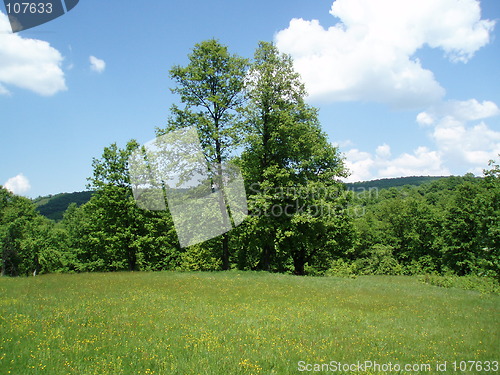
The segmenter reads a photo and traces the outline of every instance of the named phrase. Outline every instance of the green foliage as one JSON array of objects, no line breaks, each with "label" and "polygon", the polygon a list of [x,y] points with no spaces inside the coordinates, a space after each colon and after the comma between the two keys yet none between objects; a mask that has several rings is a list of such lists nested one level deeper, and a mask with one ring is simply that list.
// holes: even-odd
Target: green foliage
[{"label": "green foliage", "polygon": [[[38,198],[34,202],[14,195],[0,187],[0,243],[2,275],[14,276],[53,272],[144,270],[217,270],[221,269],[260,270],[284,273],[339,276],[364,275],[435,275],[436,283],[455,283],[454,279],[439,279],[438,275],[458,275],[485,277],[500,280],[500,167],[492,160],[482,179],[469,174],[462,177],[414,177],[378,180],[365,183],[343,184],[338,180],[348,174],[341,154],[322,130],[318,117],[318,110],[305,102],[306,92],[290,56],[280,53],[272,43],[260,42],[252,62],[229,52],[227,47],[212,39],[195,45],[186,66],[173,66],[169,75],[176,85],[172,91],[179,96],[183,108],[174,104],[166,128],[156,130],[158,136],[189,125],[197,128],[211,175],[207,184],[223,186],[222,161],[239,165],[245,180],[249,213],[244,222],[232,231],[204,243],[184,249],[180,248],[171,215],[168,210],[159,212],[139,209],[133,199],[128,170],[128,158],[139,145],[132,139],[121,149],[115,142],[104,149],[101,157],[92,160],[93,174],[89,179],[89,192]],[[40,216],[39,212],[55,220],[59,220],[64,209],[63,221],[56,223]],[[221,208],[228,207],[224,193],[219,202]],[[204,212],[199,212],[200,222],[204,219]]]},{"label": "green foliage", "polygon": [[439,263],[436,258],[434,258],[429,255],[425,255],[417,259],[412,259],[410,263],[403,266],[405,275],[415,275],[434,274],[438,273],[438,267]]},{"label": "green foliage", "polygon": [[1,274],[11,276],[26,275],[66,270],[68,254],[66,232],[47,219],[39,215],[35,210],[35,206],[29,199],[17,196],[0,187],[0,242],[1,264]]},{"label": "green foliage", "polygon": [[356,278],[356,268],[353,262],[339,258],[330,262],[330,266],[325,273],[325,276],[345,277],[349,277]]},{"label": "green foliage", "polygon": [[459,275],[473,274],[494,276],[500,281],[500,177],[499,168],[492,160],[490,163],[491,169],[483,171],[485,176],[482,180],[469,180],[458,186],[448,203],[448,207],[444,216],[443,253],[443,260],[447,267]]},{"label": "green foliage", "polygon": [[195,45],[189,57],[189,63],[186,67],[174,66],[170,71],[170,76],[178,85],[171,91],[180,95],[181,102],[185,105],[184,110],[175,105],[171,107],[172,115],[165,129],[157,129],[157,135],[162,135],[170,131],[192,125],[198,129],[202,146],[208,163],[220,163],[228,158],[240,141],[241,137],[241,124],[239,120],[238,112],[244,101],[243,90],[248,61],[236,55],[232,55],[228,52],[228,48],[212,38]]},{"label": "green foliage", "polygon": [[127,171],[128,157],[136,146],[135,142],[129,142],[124,150],[114,145],[105,149],[101,159],[95,159],[93,163],[95,168],[93,177],[89,179],[96,190],[90,201],[79,208],[74,205],[70,206],[62,223],[68,234],[73,255],[72,269],[76,271],[160,270],[173,268],[179,264],[180,253],[171,217],[168,212],[155,212],[142,210],[137,207],[129,185],[128,176],[119,177],[118,174]]},{"label": "green foliage", "polygon": [[358,259],[353,263],[357,274],[364,275],[399,275],[403,274],[403,269],[396,259],[393,254],[394,249],[390,246],[387,246],[378,244],[370,248],[367,257]]},{"label": "green foliage", "polygon": [[351,259],[365,259],[359,262],[367,263],[367,250],[376,245],[391,246],[393,250],[393,256],[403,269],[403,274],[420,274],[431,273],[436,274],[450,272],[460,275],[474,274],[499,278],[500,272],[500,252],[499,248],[500,216],[499,204],[500,198],[500,189],[498,173],[498,166],[491,162],[491,170],[486,170],[484,179],[471,176],[441,178],[431,183],[418,186],[395,189],[366,191],[353,194],[353,203],[364,208],[364,214],[355,219],[356,236],[357,240],[352,252],[346,255]]},{"label": "green foliage", "polygon": [[132,152],[140,145],[134,140],[130,140],[123,149],[119,148],[115,142],[108,147],[105,147],[101,159],[94,158],[92,162],[93,172],[93,176],[88,178],[89,183],[87,186],[89,189],[98,190],[102,189],[110,185],[118,187],[122,187],[126,188],[130,187],[130,180],[128,172],[128,159]]},{"label": "green foliage", "polygon": [[59,221],[63,219],[64,213],[72,202],[79,206],[89,201],[93,193],[90,191],[82,191],[84,192],[64,193],[37,198],[32,201],[36,206],[36,210],[42,215],[54,221]]},{"label": "green foliage", "polygon": [[363,192],[367,191],[371,189],[377,189],[377,190],[393,188],[401,188],[405,186],[418,186],[436,181],[445,177],[429,176],[414,176],[410,177],[388,178],[361,182],[346,183],[347,189],[357,192]]},{"label": "green foliage", "polygon": [[367,214],[357,219],[358,241],[355,252],[363,257],[365,251],[375,245],[380,244],[392,247],[394,256],[399,262],[410,263],[418,260],[423,257],[428,257],[436,259],[439,257],[439,245],[437,237],[440,231],[441,223],[435,208],[428,204],[423,197],[413,192],[406,194],[402,191],[398,191],[395,196],[391,195],[382,199],[368,208]]},{"label": "green foliage", "polygon": [[[180,100],[186,107],[182,109],[174,104],[171,109],[172,115],[165,129],[157,129],[158,137],[171,131],[189,126],[196,126],[205,157],[210,166],[211,179],[221,186],[224,193],[222,168],[221,163],[229,159],[239,145],[243,136],[240,114],[246,98],[243,93],[244,83],[248,65],[248,60],[229,53],[228,48],[214,39],[210,39],[197,44],[189,56],[189,63],[186,67],[174,66],[170,71],[170,76],[178,85],[171,91],[180,95]],[[229,233],[223,233],[221,245],[222,249],[221,254],[222,268],[228,270],[230,265]],[[220,199],[220,205],[228,210],[228,202],[225,193]],[[224,215],[224,226],[228,227],[230,224]]]},{"label": "green foliage", "polygon": [[1,271],[2,275],[9,275],[13,276],[21,274],[26,274],[35,270],[35,264],[36,260],[34,254],[30,254],[26,249],[25,242],[29,240],[31,234],[30,227],[30,223],[36,216],[33,204],[26,198],[15,196],[5,189],[0,187],[0,242],[2,253],[2,258]]},{"label": "green foliage", "polygon": [[[303,275],[308,267],[325,269],[325,261],[337,253],[345,251],[350,245],[349,225],[341,212],[346,203],[339,197],[342,186],[334,179],[345,175],[345,168],[337,149],[331,146],[321,129],[317,116],[317,110],[303,102],[306,92],[298,74],[294,70],[291,57],[280,53],[273,44],[260,42],[248,75],[247,88],[249,103],[245,111],[247,122],[246,148],[240,158],[248,188],[249,211],[252,217],[247,223],[242,240],[249,245],[250,251],[243,249],[245,256],[250,255],[252,260],[247,263],[258,269],[285,272],[292,261],[295,274]],[[259,259],[255,265],[256,252]]]},{"label": "green foliage", "polygon": [[480,258],[482,262],[482,267],[489,275],[494,276],[500,281],[500,166],[492,160],[488,163],[491,169],[484,171],[483,192],[478,198],[478,203],[480,207],[480,216],[481,220],[480,224],[481,248],[481,253]]},{"label": "green foliage", "polygon": [[485,294],[500,294],[500,283],[493,278],[470,275],[465,276],[425,274],[419,277],[419,280],[428,284],[446,288],[458,288],[468,290],[475,290]]},{"label": "green foliage", "polygon": [[194,245],[187,248],[185,250],[181,255],[180,260],[180,265],[176,268],[183,271],[217,271],[222,269],[222,263],[220,253],[220,240],[212,240],[207,243]]},{"label": "green foliage", "polygon": [[480,192],[481,188],[478,184],[464,183],[458,187],[450,204],[444,220],[444,239],[445,245],[443,251],[444,263],[455,272],[460,275],[464,275],[473,271],[477,262],[481,245],[480,223],[481,219],[479,215],[480,210],[477,199]]}]

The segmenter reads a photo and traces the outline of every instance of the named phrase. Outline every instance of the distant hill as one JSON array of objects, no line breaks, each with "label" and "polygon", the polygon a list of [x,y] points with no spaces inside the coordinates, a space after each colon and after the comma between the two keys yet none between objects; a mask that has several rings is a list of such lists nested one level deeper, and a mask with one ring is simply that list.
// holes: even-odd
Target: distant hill
[{"label": "distant hill", "polygon": [[447,176],[414,176],[410,177],[388,178],[368,181],[359,182],[351,183],[346,183],[347,189],[355,191],[362,191],[367,190],[371,188],[382,189],[386,189],[394,187],[397,188],[402,187],[406,185],[419,186],[425,183],[429,183],[446,177]]},{"label": "distant hill", "polygon": [[[37,207],[37,211],[44,216],[50,219],[57,221],[62,220],[65,211],[71,203],[75,203],[79,206],[89,201],[93,193],[90,191],[82,191],[84,192],[64,193],[40,197],[33,200]],[[418,186],[422,184],[427,183],[443,178],[439,176],[416,176],[410,177],[390,178],[351,183],[346,183],[347,189],[355,191],[363,191],[371,188],[386,189],[393,187],[399,188],[408,185]]]},{"label": "distant hill", "polygon": [[41,197],[33,199],[36,206],[36,210],[42,215],[50,219],[57,221],[62,220],[64,212],[65,212],[71,203],[75,203],[79,206],[89,201],[93,193],[90,191],[82,191],[84,192],[63,193]]}]

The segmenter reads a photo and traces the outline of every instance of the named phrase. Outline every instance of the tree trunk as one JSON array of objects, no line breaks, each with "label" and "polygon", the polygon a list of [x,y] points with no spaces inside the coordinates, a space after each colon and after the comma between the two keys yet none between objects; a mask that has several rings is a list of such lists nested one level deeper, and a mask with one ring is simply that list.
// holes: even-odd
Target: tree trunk
[{"label": "tree trunk", "polygon": [[[232,217],[230,208],[227,203],[228,201],[226,196],[224,182],[223,182],[222,159],[221,142],[218,136],[215,140],[215,149],[217,165],[217,169],[216,184],[219,190],[218,194],[219,196],[219,206],[222,215],[224,228],[232,228]],[[229,270],[230,268],[229,234],[227,232],[222,235],[222,270]],[[219,130],[219,120],[217,116],[214,120],[215,129]]]},{"label": "tree trunk", "polygon": [[129,271],[136,271],[137,265],[135,249],[129,247],[127,256]]},{"label": "tree trunk", "polygon": [[274,244],[270,241],[266,241],[263,245],[262,250],[261,257],[258,268],[265,271],[270,271],[271,269],[271,260],[272,244]]},{"label": "tree trunk", "polygon": [[4,248],[2,248],[2,252],[1,267],[1,275],[2,277],[6,275],[6,266],[7,256],[6,249]]},{"label": "tree trunk", "polygon": [[294,264],[294,274],[297,275],[301,275],[299,276],[305,275],[305,268],[304,270],[305,264],[305,258],[303,253],[299,251],[299,253],[294,254],[293,258]]},{"label": "tree trunk", "polygon": [[225,270],[229,270],[230,268],[230,263],[229,254],[230,256],[229,249],[229,237],[228,233],[224,233],[222,236],[222,269]]},{"label": "tree trunk", "polygon": [[[269,142],[270,137],[269,128],[269,114],[270,110],[269,109],[270,105],[266,100],[263,104],[265,110],[262,114],[262,145],[263,151],[260,162],[261,162],[261,167],[259,179],[259,183],[261,184],[265,181],[264,173],[269,166],[270,147]],[[271,235],[271,238],[265,238],[262,248],[261,258],[259,262],[258,269],[266,271],[271,271],[271,261],[274,243],[274,239]],[[270,229],[275,233],[274,228]]]}]

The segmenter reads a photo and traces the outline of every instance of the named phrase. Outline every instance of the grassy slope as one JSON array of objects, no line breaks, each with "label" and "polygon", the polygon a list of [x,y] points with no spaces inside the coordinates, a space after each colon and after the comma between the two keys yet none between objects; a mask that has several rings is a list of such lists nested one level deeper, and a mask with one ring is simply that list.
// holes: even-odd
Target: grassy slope
[{"label": "grassy slope", "polygon": [[414,277],[362,277],[355,279],[299,277],[254,272],[188,273],[161,272],[157,273],[120,273],[65,275],[46,275],[33,278],[0,278],[0,374],[72,374],[299,374],[297,362],[319,363],[333,361],[352,362],[369,360],[381,363],[430,363],[434,368],[437,361],[471,360],[499,360],[500,317],[500,297],[451,288],[445,289],[421,283]]}]

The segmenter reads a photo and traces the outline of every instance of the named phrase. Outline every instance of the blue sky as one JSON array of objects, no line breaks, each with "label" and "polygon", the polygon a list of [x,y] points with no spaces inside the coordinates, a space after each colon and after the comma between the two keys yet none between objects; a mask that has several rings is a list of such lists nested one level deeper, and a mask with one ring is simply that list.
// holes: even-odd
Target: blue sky
[{"label": "blue sky", "polygon": [[339,146],[351,171],[350,181],[410,175],[461,175],[468,172],[479,173],[500,150],[500,40],[499,36],[500,2],[494,0],[304,0],[236,2],[232,1],[161,1],[137,2],[81,0],[78,6],[62,17],[32,29],[12,35],[5,14],[5,8],[0,4],[0,167],[0,182],[15,192],[29,197],[84,190],[87,178],[92,174],[91,159],[100,156],[104,147],[116,141],[121,147],[132,137],[142,143],[154,138],[154,128],[165,124],[171,104],[179,101],[168,89],[174,86],[168,77],[168,69],[175,64],[184,64],[195,43],[213,37],[228,45],[231,52],[250,58],[260,40],[274,41],[282,51],[291,54],[310,94],[309,103],[320,108],[320,120],[331,141]]}]

